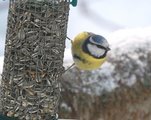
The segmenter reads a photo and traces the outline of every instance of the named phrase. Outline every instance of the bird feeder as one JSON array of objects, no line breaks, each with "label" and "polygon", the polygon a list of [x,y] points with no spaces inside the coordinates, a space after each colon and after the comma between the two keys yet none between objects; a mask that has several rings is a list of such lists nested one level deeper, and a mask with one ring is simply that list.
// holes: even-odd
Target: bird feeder
[{"label": "bird feeder", "polygon": [[7,31],[5,47],[4,63],[2,76],[2,80],[0,88],[1,96],[1,113],[0,120],[5,116],[7,116],[2,120],[6,120],[10,118],[16,118],[20,120],[54,120],[58,117],[56,117],[58,107],[58,103],[60,95],[60,87],[58,81],[64,71],[63,62],[65,43],[66,36],[67,30],[67,25],[69,12],[69,8],[70,0],[10,0],[9,5],[9,9]]}]

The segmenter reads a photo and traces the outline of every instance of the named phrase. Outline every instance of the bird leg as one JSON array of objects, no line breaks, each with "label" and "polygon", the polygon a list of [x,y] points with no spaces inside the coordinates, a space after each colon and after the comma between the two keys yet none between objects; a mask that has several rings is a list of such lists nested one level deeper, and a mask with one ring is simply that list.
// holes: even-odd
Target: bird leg
[{"label": "bird leg", "polygon": [[74,65],[75,67],[75,63],[74,63],[66,69],[65,72],[72,68]]},{"label": "bird leg", "polygon": [[73,44],[73,40],[68,37],[65,37],[72,42],[70,43]]}]

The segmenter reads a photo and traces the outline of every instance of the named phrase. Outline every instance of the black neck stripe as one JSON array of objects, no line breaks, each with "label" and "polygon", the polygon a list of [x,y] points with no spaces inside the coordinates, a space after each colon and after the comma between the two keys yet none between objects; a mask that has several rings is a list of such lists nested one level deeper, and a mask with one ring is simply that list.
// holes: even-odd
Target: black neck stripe
[{"label": "black neck stripe", "polygon": [[74,58],[79,60],[85,63],[86,61],[86,60],[75,54],[73,56]]}]

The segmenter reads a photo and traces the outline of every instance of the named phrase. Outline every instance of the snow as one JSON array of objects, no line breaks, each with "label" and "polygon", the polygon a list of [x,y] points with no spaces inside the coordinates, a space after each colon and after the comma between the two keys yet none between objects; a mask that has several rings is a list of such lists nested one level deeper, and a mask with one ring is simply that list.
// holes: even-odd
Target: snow
[{"label": "snow", "polygon": [[65,109],[66,110],[71,112],[72,110],[73,109],[66,104],[67,103],[62,102],[60,106],[60,107]]},{"label": "snow", "polygon": [[[131,49],[137,47],[138,45],[139,47],[141,43],[144,43],[144,39],[148,41],[149,40],[150,42],[151,37],[150,30],[151,32],[151,27],[144,27],[146,28],[141,28],[127,29],[129,28],[125,29],[122,29],[114,32],[107,36],[108,41],[110,42],[112,48],[113,46],[113,48],[116,47],[116,48],[120,47],[120,49],[123,48],[123,46],[128,45],[129,45]],[[138,43],[140,44],[137,44]]]}]

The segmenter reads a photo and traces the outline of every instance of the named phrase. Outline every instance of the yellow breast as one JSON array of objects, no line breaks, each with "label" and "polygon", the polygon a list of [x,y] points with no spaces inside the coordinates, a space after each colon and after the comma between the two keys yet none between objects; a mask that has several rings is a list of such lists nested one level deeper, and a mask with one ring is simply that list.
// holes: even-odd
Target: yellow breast
[{"label": "yellow breast", "polygon": [[90,34],[86,32],[81,32],[83,33],[78,34],[75,38],[72,44],[72,55],[75,56],[74,55],[78,56],[76,60],[74,57],[72,58],[74,58],[75,65],[79,68],[85,70],[91,70],[99,68],[104,62],[105,62],[106,58],[101,58],[99,59],[95,58],[84,52],[83,53],[82,46],[86,38],[87,39],[90,35]]}]

